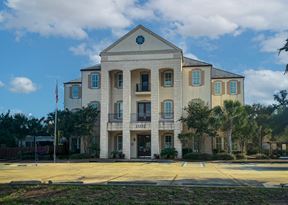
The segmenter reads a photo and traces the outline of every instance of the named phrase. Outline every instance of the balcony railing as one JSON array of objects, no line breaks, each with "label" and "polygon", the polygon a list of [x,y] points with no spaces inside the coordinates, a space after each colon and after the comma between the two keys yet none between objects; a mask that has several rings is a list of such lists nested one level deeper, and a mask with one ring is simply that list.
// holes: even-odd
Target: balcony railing
[{"label": "balcony railing", "polygon": [[136,84],[136,92],[150,92],[151,90],[151,84],[146,83],[148,84],[141,83],[140,84]]},{"label": "balcony railing", "polygon": [[123,118],[123,114],[121,113],[112,113],[108,114],[108,122],[116,122],[121,123]]},{"label": "balcony railing", "polygon": [[151,113],[132,113],[131,116],[131,122],[151,122]]},{"label": "balcony railing", "polygon": [[173,121],[174,119],[174,113],[172,112],[164,112],[166,113],[162,112],[164,113],[160,113],[159,121]]}]

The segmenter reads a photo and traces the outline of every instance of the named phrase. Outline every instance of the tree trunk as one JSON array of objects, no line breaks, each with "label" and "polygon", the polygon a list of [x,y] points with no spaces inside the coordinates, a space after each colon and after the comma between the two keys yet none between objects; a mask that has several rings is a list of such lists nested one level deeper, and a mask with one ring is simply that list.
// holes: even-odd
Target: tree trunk
[{"label": "tree trunk", "polygon": [[229,154],[232,154],[232,128],[229,128],[227,131],[227,137],[228,151]]}]

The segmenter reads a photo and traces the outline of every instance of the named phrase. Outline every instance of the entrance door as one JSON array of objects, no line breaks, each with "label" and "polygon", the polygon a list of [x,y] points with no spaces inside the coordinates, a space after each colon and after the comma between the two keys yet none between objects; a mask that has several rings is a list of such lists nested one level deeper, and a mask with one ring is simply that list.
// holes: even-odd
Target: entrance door
[{"label": "entrance door", "polygon": [[149,74],[147,73],[142,73],[141,76],[141,83],[142,91],[149,91]]},{"label": "entrance door", "polygon": [[151,157],[151,136],[149,135],[138,135],[137,138],[137,147],[138,157]]},{"label": "entrance door", "polygon": [[151,103],[149,102],[138,102],[138,109],[137,120],[140,121],[151,121]]}]

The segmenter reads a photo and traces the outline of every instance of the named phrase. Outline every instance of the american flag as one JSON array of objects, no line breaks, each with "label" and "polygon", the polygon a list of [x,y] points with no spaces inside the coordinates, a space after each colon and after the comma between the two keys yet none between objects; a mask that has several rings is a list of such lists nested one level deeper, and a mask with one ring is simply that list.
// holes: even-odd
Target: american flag
[{"label": "american flag", "polygon": [[55,95],[56,99],[56,103],[58,103],[58,81],[56,81]]}]

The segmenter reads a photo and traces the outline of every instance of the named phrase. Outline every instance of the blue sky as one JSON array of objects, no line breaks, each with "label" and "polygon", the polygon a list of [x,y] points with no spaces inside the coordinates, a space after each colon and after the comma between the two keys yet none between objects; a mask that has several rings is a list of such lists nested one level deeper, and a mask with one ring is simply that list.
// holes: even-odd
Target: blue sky
[{"label": "blue sky", "polygon": [[288,89],[288,76],[283,75],[284,66],[288,61],[288,53],[283,53],[277,57],[277,48],[281,47],[288,36],[288,4],[287,0],[256,0],[252,2],[248,0],[219,0],[216,5],[214,0],[152,0],[139,1],[127,0],[86,0],[75,2],[64,0],[4,0],[0,1],[0,112],[6,112],[9,108],[13,112],[21,112],[39,117],[53,111],[55,98],[54,93],[56,78],[59,82],[59,87],[60,108],[63,108],[63,82],[79,77],[81,68],[95,64],[99,61],[99,52],[131,29],[139,24],[143,25],[182,48],[186,56],[206,61],[219,68],[245,75],[246,103],[253,103],[257,102],[266,104],[272,102],[272,94],[281,89]]}]

